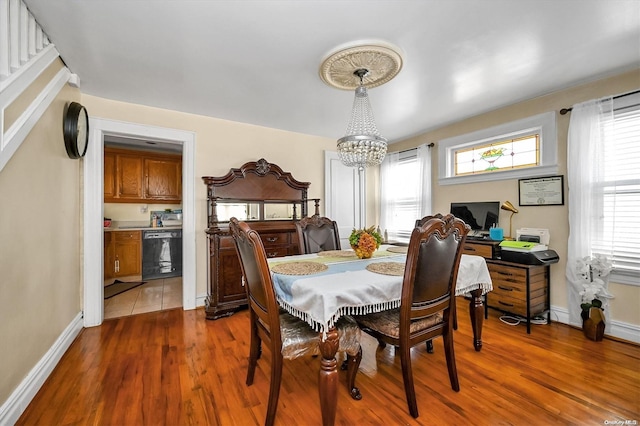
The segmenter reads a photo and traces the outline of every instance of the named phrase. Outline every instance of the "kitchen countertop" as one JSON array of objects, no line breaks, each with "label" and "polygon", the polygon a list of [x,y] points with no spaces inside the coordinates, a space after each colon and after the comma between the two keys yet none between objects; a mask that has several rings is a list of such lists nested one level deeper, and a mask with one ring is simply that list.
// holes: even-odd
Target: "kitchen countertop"
[{"label": "kitchen countertop", "polygon": [[128,231],[151,230],[177,230],[182,229],[182,225],[174,225],[157,227],[153,227],[149,225],[147,221],[112,221],[111,226],[103,228],[105,232],[114,231]]},{"label": "kitchen countertop", "polygon": [[147,226],[145,227],[113,227],[103,228],[105,232],[118,231],[128,231],[149,230],[178,230],[182,229],[182,226],[175,226],[157,227],[155,228]]}]

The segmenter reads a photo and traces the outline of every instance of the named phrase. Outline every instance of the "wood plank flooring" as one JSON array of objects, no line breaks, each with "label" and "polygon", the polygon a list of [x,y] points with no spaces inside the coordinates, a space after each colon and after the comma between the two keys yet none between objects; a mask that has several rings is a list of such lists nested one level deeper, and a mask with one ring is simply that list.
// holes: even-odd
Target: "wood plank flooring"
[{"label": "wood plank flooring", "polygon": [[[640,346],[606,339],[600,343],[587,340],[580,330],[556,323],[532,326],[532,333],[528,336],[524,325],[512,326],[501,323],[495,310],[485,322],[482,352],[474,352],[466,300],[460,299],[458,303],[459,327],[455,335],[455,349],[461,390],[458,394],[450,389],[441,338],[434,342],[435,354],[428,354],[423,346],[414,347],[412,355],[420,417],[414,420],[409,414],[404,395],[399,358],[392,347],[378,350],[376,341],[363,334],[364,358],[356,381],[364,396],[361,401],[352,400],[347,394],[345,372],[341,372],[336,425],[582,425],[635,424],[640,420]],[[245,386],[249,338],[247,310],[217,321],[206,320],[203,309],[188,311],[177,309],[108,320],[101,326],[83,330],[19,420],[17,425],[262,425],[265,418],[271,355],[266,349],[258,365],[253,386]],[[321,420],[317,388],[319,358],[303,358],[285,363],[276,425],[320,425]]]}]

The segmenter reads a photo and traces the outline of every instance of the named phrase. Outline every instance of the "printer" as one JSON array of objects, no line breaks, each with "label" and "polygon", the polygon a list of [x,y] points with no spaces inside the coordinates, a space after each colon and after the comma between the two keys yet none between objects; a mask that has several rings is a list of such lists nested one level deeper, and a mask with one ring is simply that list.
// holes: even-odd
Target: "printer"
[{"label": "printer", "polygon": [[533,241],[505,241],[500,244],[502,260],[512,262],[530,265],[544,265],[556,263],[559,261],[559,256],[554,250],[548,249],[548,245]]}]

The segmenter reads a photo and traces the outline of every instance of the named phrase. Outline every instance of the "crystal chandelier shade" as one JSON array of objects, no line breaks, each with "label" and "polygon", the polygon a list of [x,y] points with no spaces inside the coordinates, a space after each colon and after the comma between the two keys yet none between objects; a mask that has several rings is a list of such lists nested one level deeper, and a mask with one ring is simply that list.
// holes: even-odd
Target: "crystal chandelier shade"
[{"label": "crystal chandelier shade", "polygon": [[376,126],[372,109],[369,100],[366,88],[362,84],[356,88],[354,102],[350,120],[346,131],[346,135],[338,140],[337,144],[338,154],[341,162],[347,166],[361,168],[380,165],[386,155],[387,149],[387,140],[381,136]]},{"label": "crystal chandelier shade", "polygon": [[403,60],[399,48],[388,43],[380,41],[371,41],[341,46],[324,58],[320,68],[320,76],[325,83],[333,87],[345,90],[355,90],[355,96],[350,119],[346,131],[346,135],[337,141],[337,148],[339,157],[345,166],[356,167],[361,170],[367,167],[380,165],[385,157],[387,150],[387,140],[381,136],[376,126],[372,109],[369,100],[367,89],[381,85],[389,81],[395,77],[402,67]]}]

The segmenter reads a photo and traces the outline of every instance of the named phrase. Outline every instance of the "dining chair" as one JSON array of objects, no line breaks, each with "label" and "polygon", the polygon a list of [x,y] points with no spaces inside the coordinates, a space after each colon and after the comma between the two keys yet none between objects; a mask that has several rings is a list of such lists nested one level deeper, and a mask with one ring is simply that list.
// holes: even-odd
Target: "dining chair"
[{"label": "dining chair", "polygon": [[439,336],[443,337],[447,368],[452,389],[456,392],[460,390],[456,367],[452,326],[454,315],[456,279],[464,242],[470,228],[451,214],[441,217],[434,217],[413,230],[409,244],[403,279],[400,308],[355,317],[362,330],[376,338],[381,345],[390,344],[395,346],[400,353],[405,392],[410,413],[415,419],[419,416],[413,379],[410,350],[413,346]]},{"label": "dining chair", "polygon": [[[248,386],[252,385],[257,362],[261,355],[263,341],[269,349],[272,355],[270,387],[265,425],[272,425],[275,419],[282,375],[283,359],[293,359],[307,355],[318,355],[321,333],[313,330],[307,323],[288,313],[280,311],[276,298],[266,253],[259,234],[245,223],[231,217],[230,224],[230,231],[235,243],[247,291],[251,329],[249,361],[246,382]],[[349,392],[354,399],[361,399],[360,392],[355,386],[355,379],[362,356],[360,344],[360,329],[352,317],[342,316],[335,325],[339,335],[339,351],[347,353],[347,384]]]},{"label": "dining chair", "polygon": [[[437,214],[427,216],[416,220],[415,225],[416,228],[420,227],[427,223],[430,219],[434,218],[443,219],[443,215],[439,213],[435,213]],[[457,330],[458,326],[457,321],[457,307],[454,302],[452,309],[453,309],[453,330]],[[434,349],[432,340],[428,340],[426,343],[426,348],[428,353],[433,353]]]},{"label": "dining chair", "polygon": [[337,223],[329,218],[316,215],[309,217],[305,217],[296,223],[297,232],[299,240],[299,246],[302,254],[316,253],[321,251],[336,250],[340,250],[341,247]]}]

